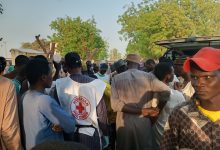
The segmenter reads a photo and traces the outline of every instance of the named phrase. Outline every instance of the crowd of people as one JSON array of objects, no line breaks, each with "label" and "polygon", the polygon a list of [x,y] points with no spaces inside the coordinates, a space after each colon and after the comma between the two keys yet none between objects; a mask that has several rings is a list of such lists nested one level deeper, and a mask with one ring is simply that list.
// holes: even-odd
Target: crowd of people
[{"label": "crowd of people", "polygon": [[0,150],[57,150],[61,149],[70,150],[141,150],[170,150],[187,149],[200,150],[204,149],[212,150],[216,150],[220,149],[220,57],[220,49],[209,47],[204,47],[191,57],[179,56],[173,61],[163,57],[157,62],[153,59],[147,59],[144,66],[140,67],[141,59],[138,54],[128,54],[125,60],[120,59],[112,64],[105,63],[95,64],[89,60],[85,63],[87,70],[83,69],[83,62],[78,53],[74,52],[67,53],[61,62],[55,62],[48,59],[42,55],[31,57],[20,55],[16,57],[14,69],[10,71],[5,70],[6,66],[6,59],[0,56]]}]

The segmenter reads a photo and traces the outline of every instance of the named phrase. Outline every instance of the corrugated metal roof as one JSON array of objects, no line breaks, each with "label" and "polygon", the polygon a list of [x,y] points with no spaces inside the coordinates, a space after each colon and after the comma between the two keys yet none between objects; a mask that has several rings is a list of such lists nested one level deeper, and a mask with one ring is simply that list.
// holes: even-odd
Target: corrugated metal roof
[{"label": "corrugated metal roof", "polygon": [[10,52],[13,51],[17,51],[25,53],[39,54],[44,54],[44,53],[43,49],[42,51],[30,49],[16,48],[14,48],[10,50]]}]

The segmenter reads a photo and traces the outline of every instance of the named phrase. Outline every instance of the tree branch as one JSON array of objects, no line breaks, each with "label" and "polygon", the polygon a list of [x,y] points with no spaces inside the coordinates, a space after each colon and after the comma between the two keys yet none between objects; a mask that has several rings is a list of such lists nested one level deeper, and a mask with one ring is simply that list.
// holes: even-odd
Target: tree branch
[{"label": "tree branch", "polygon": [[45,47],[42,43],[39,38],[40,36],[40,34],[36,36],[35,37],[38,43],[43,50],[47,57],[49,57],[49,53],[47,51]]}]

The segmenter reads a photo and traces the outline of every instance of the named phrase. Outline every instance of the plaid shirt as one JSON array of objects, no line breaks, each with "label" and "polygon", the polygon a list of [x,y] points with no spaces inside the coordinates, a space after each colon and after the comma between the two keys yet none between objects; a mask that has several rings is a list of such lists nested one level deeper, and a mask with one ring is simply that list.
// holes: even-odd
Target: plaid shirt
[{"label": "plaid shirt", "polygon": [[163,150],[176,150],[180,149],[207,150],[220,150],[220,120],[213,122],[208,118],[202,114],[201,113],[197,108],[195,100],[191,100],[178,107],[174,110],[169,118],[169,121],[165,127],[165,131],[164,134],[163,139],[161,142],[160,149]]}]

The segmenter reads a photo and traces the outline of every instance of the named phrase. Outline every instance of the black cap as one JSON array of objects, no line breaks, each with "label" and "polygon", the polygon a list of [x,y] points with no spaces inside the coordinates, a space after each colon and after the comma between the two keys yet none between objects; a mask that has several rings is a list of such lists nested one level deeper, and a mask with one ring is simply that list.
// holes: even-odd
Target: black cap
[{"label": "black cap", "polygon": [[66,54],[65,57],[65,64],[68,65],[66,66],[71,68],[76,67],[81,67],[81,59],[78,53],[74,52],[70,52]]}]

